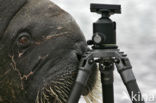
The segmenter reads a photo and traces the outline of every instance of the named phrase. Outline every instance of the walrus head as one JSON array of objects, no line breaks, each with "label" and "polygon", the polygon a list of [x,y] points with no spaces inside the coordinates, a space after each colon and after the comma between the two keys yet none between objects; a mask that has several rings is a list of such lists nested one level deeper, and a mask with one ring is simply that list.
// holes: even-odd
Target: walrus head
[{"label": "walrus head", "polygon": [[[57,6],[49,0],[0,0],[0,103],[62,103],[66,103],[72,89],[77,73],[80,60],[83,53],[88,50],[86,42],[84,37],[81,31],[71,16],[66,12]],[[91,91],[94,85],[95,79],[95,75],[92,75],[85,90],[84,90],[83,94],[86,95]]]}]

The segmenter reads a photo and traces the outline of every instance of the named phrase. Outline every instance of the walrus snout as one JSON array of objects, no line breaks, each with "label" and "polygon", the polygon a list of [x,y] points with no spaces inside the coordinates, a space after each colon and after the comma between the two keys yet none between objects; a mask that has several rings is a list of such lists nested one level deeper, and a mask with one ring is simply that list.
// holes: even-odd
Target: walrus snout
[{"label": "walrus snout", "polygon": [[[66,103],[72,89],[74,82],[76,78],[79,67],[79,63],[84,52],[86,52],[88,49],[85,38],[80,29],[77,25],[73,18],[66,12],[53,3],[48,0],[27,0],[19,5],[18,4],[12,5],[11,2],[9,4],[9,0],[6,0],[7,5],[11,5],[9,9],[4,3],[4,7],[6,10],[14,9],[14,5],[17,9],[13,12],[9,12],[8,19],[1,18],[7,21],[2,26],[0,30],[0,58],[1,62],[0,69],[0,103],[62,103]],[[83,94],[86,95],[91,91],[94,86],[96,74],[92,75],[85,90]],[[4,10],[0,7],[0,12]],[[5,1],[0,0],[0,3]]]}]

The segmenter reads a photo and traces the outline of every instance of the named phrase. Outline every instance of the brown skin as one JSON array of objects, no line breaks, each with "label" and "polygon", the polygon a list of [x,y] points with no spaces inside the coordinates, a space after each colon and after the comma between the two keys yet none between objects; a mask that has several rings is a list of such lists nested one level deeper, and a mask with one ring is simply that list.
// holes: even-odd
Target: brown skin
[{"label": "brown skin", "polygon": [[[6,29],[1,35],[0,40],[0,99],[0,103],[62,103],[66,103],[69,96],[75,80],[77,73],[80,60],[83,53],[88,50],[86,42],[84,37],[82,33],[77,25],[70,15],[51,2],[47,0],[28,0],[24,5],[14,16],[9,22],[9,24]],[[86,95],[91,91],[94,85],[96,75],[92,75],[85,90],[83,94]]]}]

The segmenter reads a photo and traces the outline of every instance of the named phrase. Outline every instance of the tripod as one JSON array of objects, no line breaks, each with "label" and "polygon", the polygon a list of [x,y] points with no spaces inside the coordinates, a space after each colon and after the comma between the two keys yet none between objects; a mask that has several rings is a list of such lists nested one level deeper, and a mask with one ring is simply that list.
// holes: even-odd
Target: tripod
[{"label": "tripod", "polygon": [[86,85],[90,75],[92,73],[93,69],[95,69],[97,64],[99,65],[99,69],[101,74],[102,92],[103,98],[103,103],[114,103],[114,89],[113,84],[114,80],[113,76],[114,66],[115,65],[126,87],[132,102],[135,103],[144,103],[144,101],[142,97],[134,75],[133,73],[131,64],[127,56],[124,52],[120,52],[117,45],[116,44],[116,23],[114,22],[109,18],[112,14],[117,13],[121,13],[121,6],[119,5],[113,5],[95,4],[91,4],[91,12],[95,12],[101,14],[102,14],[102,16],[98,21],[93,24],[93,30],[94,34],[91,40],[87,41],[88,45],[92,45],[92,50],[89,51],[84,54],[81,61],[78,74],[75,85],[71,93],[71,95],[68,101],[68,103],[78,103],[81,94],[83,89]]}]

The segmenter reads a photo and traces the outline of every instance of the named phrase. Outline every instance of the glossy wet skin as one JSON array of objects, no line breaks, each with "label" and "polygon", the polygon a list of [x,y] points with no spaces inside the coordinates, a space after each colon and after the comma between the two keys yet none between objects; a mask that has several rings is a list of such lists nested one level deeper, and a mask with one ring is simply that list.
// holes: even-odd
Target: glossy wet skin
[{"label": "glossy wet skin", "polygon": [[[81,56],[87,49],[86,41],[79,28],[70,15],[49,1],[45,0],[29,0],[14,16],[9,23],[6,30],[2,35],[0,39],[0,60],[1,58],[0,67],[0,103],[35,103],[33,102],[42,103],[66,103],[68,98],[77,74],[79,62]],[[84,94],[87,94],[89,90],[93,87],[94,81],[94,76],[92,76],[92,79],[85,91]]]}]

